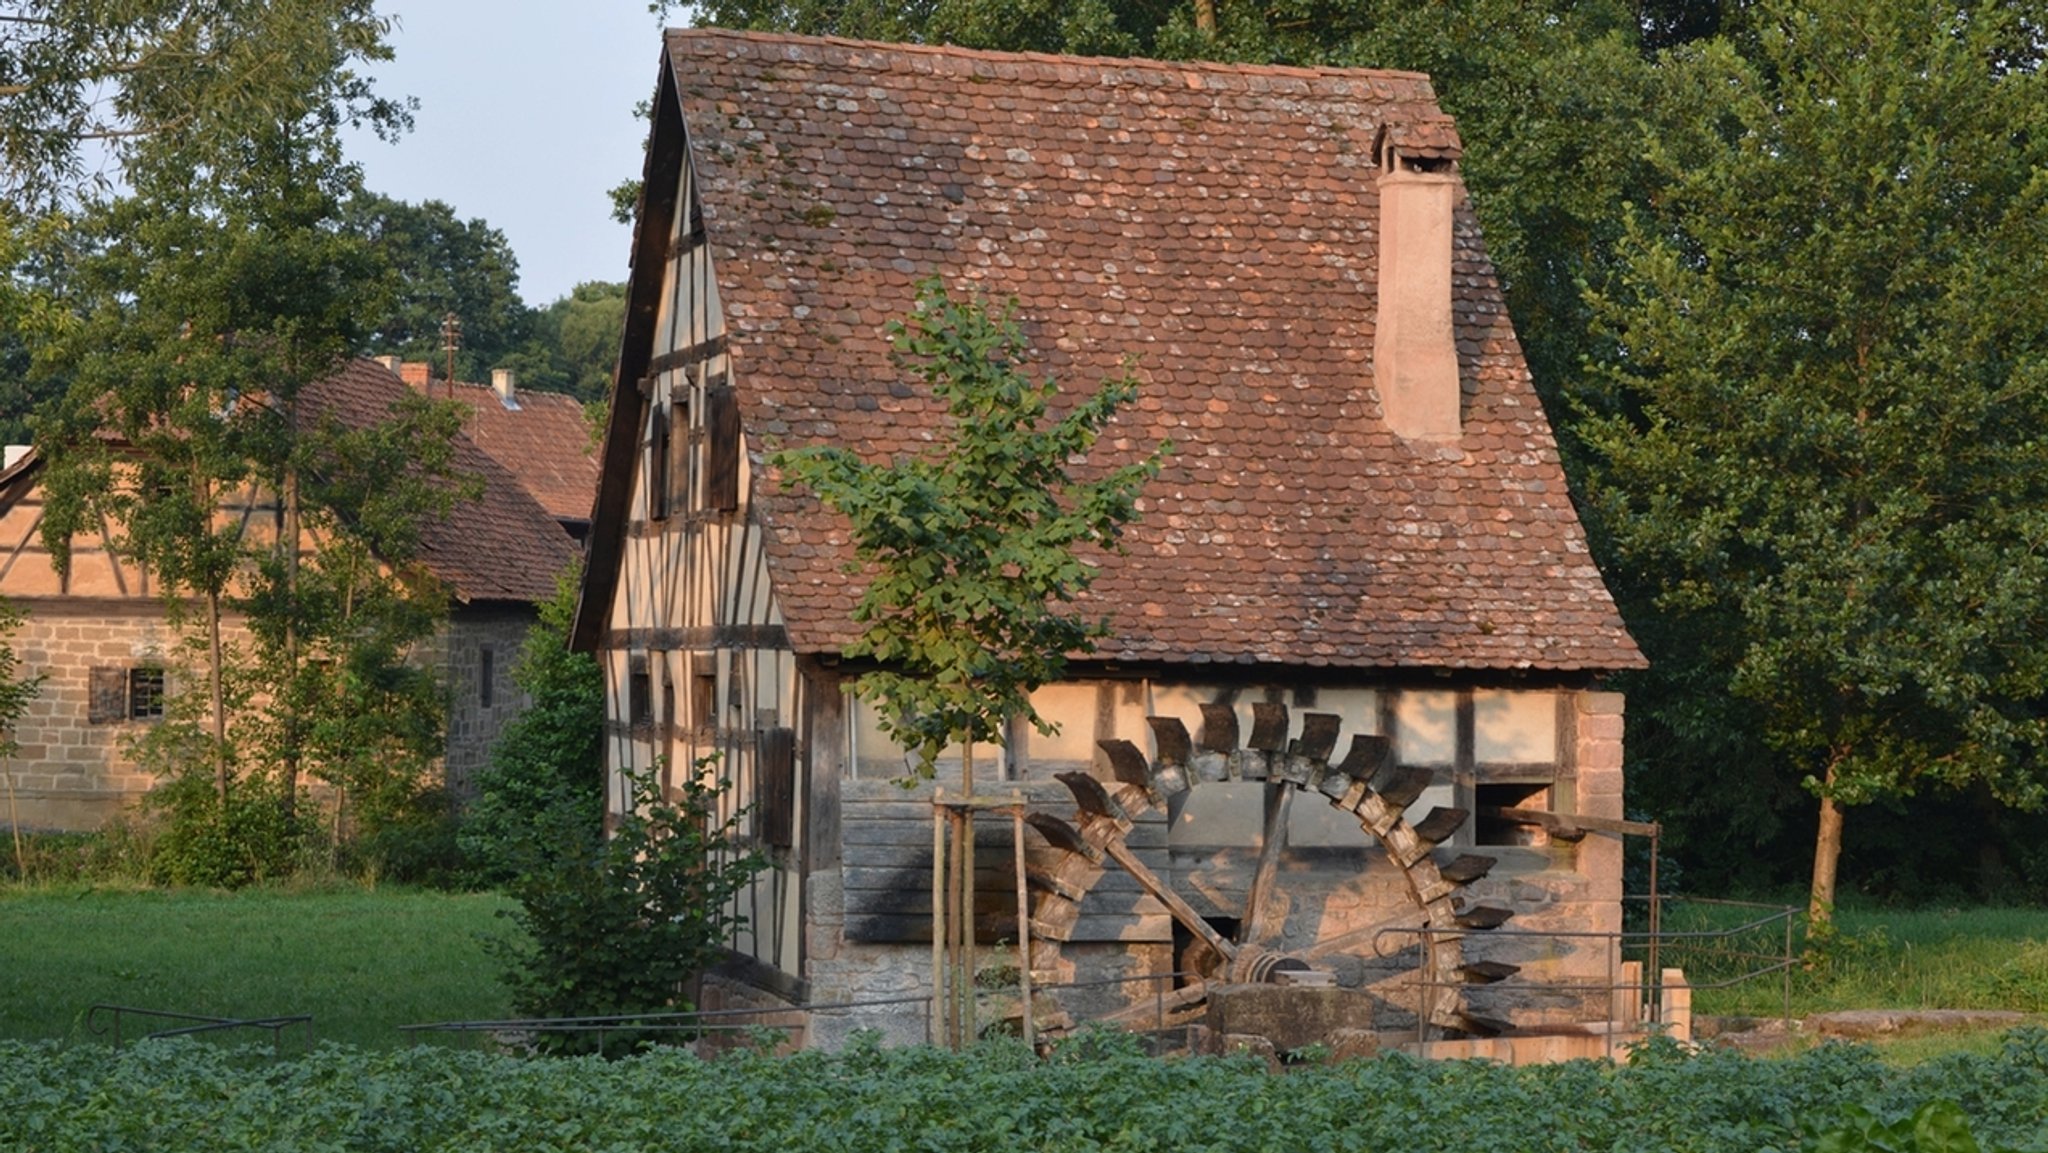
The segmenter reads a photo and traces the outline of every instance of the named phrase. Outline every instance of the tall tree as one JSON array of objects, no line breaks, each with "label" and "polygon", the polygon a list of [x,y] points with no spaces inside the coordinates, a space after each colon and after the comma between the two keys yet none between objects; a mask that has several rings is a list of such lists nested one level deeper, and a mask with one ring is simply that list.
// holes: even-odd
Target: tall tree
[{"label": "tall tree", "polygon": [[1816,920],[1830,915],[1847,808],[1936,786],[1983,785],[2009,804],[2038,807],[2048,796],[2041,755],[2048,744],[2048,650],[2036,643],[2048,621],[2048,260],[2048,90],[2039,71],[2041,15],[2022,5],[1766,0],[1744,10],[1730,36],[1666,56],[1647,147],[1662,187],[1631,219],[1621,277],[1595,304],[1612,346],[1602,413],[1581,428],[1595,463],[1594,515],[1620,563],[1624,598],[1664,683],[1688,689],[1656,697],[1670,733],[1734,724],[1758,735],[1818,801],[1810,903]]},{"label": "tall tree", "polygon": [[[359,63],[388,58],[387,25],[368,0],[13,0],[0,23],[0,194],[0,202],[19,208],[67,200],[125,177],[144,143],[160,152],[175,146],[194,158],[209,152],[231,172],[234,157],[222,149],[239,125],[255,119],[302,118],[325,133],[344,121],[391,134],[408,127],[410,103],[377,95]],[[310,105],[307,75],[323,77]]]},{"label": "tall tree", "polygon": [[373,323],[361,350],[370,355],[394,355],[430,363],[438,374],[445,363],[443,319],[452,312],[461,324],[456,366],[459,380],[480,380],[529,340],[534,317],[518,295],[518,262],[504,234],[480,219],[461,220],[447,203],[432,199],[416,205],[364,191],[347,202],[343,218],[346,231],[365,240],[389,266],[393,291],[390,304]]},{"label": "tall tree", "polygon": [[[370,0],[220,0],[213,2],[41,0],[29,8],[39,53],[16,54],[39,69],[14,86],[20,107],[0,96],[0,133],[70,133],[69,148],[33,153],[51,197],[37,234],[64,239],[31,330],[37,369],[68,380],[67,401],[43,429],[48,505],[44,537],[60,557],[77,530],[113,526],[112,546],[146,566],[175,618],[195,609],[206,700],[195,726],[163,725],[150,743],[180,775],[205,767],[214,806],[198,815],[232,834],[244,764],[277,770],[262,776],[289,827],[300,768],[322,733],[311,709],[320,670],[392,669],[393,630],[432,602],[410,603],[394,508],[420,508],[417,479],[452,433],[454,420],[422,406],[382,432],[380,456],[307,404],[308,386],[337,370],[365,339],[367,321],[387,311],[387,267],[366,239],[343,228],[343,207],[361,194],[359,173],[342,159],[340,126],[366,120],[387,131],[403,127],[404,108],[373,95],[359,68],[389,54]],[[81,137],[105,136],[123,188],[114,194],[72,181]],[[282,502],[281,522],[258,534],[221,512],[224,501],[262,491]],[[392,704],[386,719],[402,730],[421,695],[354,693],[350,702]],[[252,648],[237,652],[225,622],[232,610],[247,612]],[[97,84],[114,89],[107,119],[74,100]],[[73,43],[90,42],[86,57],[41,54],[44,43]],[[332,747],[377,750],[359,729]],[[268,726],[230,724],[255,704]]]},{"label": "tall tree", "polygon": [[12,645],[12,636],[24,618],[22,610],[11,602],[0,600],[0,774],[4,774],[8,809],[17,877],[26,878],[27,869],[15,792],[15,781],[11,759],[18,750],[15,728],[47,677],[43,671],[27,672]]}]

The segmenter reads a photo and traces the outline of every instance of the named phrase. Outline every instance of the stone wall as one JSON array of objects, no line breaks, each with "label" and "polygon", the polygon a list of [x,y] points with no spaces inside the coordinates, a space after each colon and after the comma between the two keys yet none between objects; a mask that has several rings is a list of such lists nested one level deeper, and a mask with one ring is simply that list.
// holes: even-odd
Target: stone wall
[{"label": "stone wall", "polygon": [[[474,798],[478,774],[488,766],[490,754],[503,727],[531,702],[510,676],[537,614],[529,606],[469,605],[456,607],[443,634],[436,642],[434,658],[448,693],[446,779],[450,792],[459,802]],[[485,699],[485,662],[489,659],[489,695]]]},{"label": "stone wall", "polygon": [[[13,783],[13,810],[0,808],[0,822],[32,830],[87,830],[99,827],[157,783],[128,756],[124,746],[155,722],[123,718],[95,723],[91,719],[91,669],[169,666],[167,694],[204,690],[178,669],[180,634],[168,624],[156,602],[23,601],[29,615],[12,642],[26,673],[45,672],[48,678],[14,733],[20,750],[6,765]],[[458,798],[468,798],[502,728],[529,703],[510,676],[535,614],[519,606],[460,606],[445,631],[419,655],[435,669],[449,691],[447,772],[449,785]],[[481,697],[484,652],[490,652],[492,692],[488,706]],[[229,643],[241,643],[247,635],[238,623],[229,623]]]},{"label": "stone wall", "polygon": [[[161,667],[169,663],[178,640],[154,603],[130,604],[109,602],[64,606],[30,605],[30,615],[11,641],[25,671],[48,676],[14,733],[19,749],[6,765],[14,785],[10,820],[25,829],[76,830],[96,828],[156,783],[125,754],[124,743],[142,734],[152,722],[124,719],[90,722],[91,669]],[[174,675],[169,690],[180,690]]]}]

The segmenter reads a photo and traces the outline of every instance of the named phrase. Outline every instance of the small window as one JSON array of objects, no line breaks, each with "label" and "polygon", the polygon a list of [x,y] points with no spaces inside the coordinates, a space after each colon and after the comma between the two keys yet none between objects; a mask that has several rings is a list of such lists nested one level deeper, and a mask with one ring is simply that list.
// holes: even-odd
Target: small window
[{"label": "small window", "polygon": [[738,508],[739,501],[739,460],[742,438],[740,413],[736,393],[729,385],[707,389],[705,399],[706,473],[704,483],[704,507],[711,511],[730,511]]},{"label": "small window", "polygon": [[483,708],[490,708],[494,706],[494,650],[488,646],[484,646],[479,649],[478,683],[479,705]]},{"label": "small window", "polygon": [[1549,834],[1542,826],[1499,816],[1501,810],[1514,810],[1547,812],[1552,810],[1552,791],[1550,785],[1539,783],[1477,784],[1474,795],[1477,810],[1474,843],[1480,845],[1540,847],[1550,843]]},{"label": "small window", "polygon": [[686,392],[672,390],[670,404],[668,460],[666,471],[666,482],[669,508],[683,512],[690,510],[690,430],[691,422]]},{"label": "small window", "polygon": [[760,842],[771,847],[785,849],[792,847],[794,827],[795,761],[794,734],[790,728],[777,727],[760,730],[757,741],[755,782],[758,792],[754,800]]},{"label": "small window", "polygon": [[165,708],[165,670],[159,666],[138,666],[134,667],[96,667],[89,670],[88,722],[93,724],[112,723],[135,720],[150,721],[163,719]]},{"label": "small window", "polygon": [[652,724],[653,717],[652,686],[646,658],[643,654],[631,657],[628,676],[628,706],[630,723],[634,725]]},{"label": "small window", "polygon": [[694,727],[704,730],[716,729],[717,714],[716,703],[717,676],[715,670],[698,670],[691,680],[691,722]]},{"label": "small window", "polygon": [[127,714],[130,720],[159,720],[164,716],[165,672],[161,667],[139,667],[128,670],[128,691]]}]

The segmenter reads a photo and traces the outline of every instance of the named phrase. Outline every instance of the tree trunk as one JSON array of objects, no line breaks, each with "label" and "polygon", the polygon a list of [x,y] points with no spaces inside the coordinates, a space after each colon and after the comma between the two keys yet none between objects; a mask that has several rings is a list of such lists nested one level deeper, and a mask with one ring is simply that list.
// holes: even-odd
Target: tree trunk
[{"label": "tree trunk", "polygon": [[230,781],[230,774],[225,737],[225,714],[221,594],[218,590],[209,590],[206,597],[209,652],[209,685],[212,738],[213,736],[217,795],[225,811]]},{"label": "tree trunk", "polygon": [[1825,776],[1820,802],[1809,906],[1809,927],[1824,927],[1831,924],[1836,895],[1837,868],[1842,845],[1844,812],[1832,794],[1836,778],[1836,760],[1831,757]]},{"label": "tree trunk", "polygon": [[1194,21],[1198,32],[1208,36],[1215,36],[1217,16],[1215,0],[1194,0]]},{"label": "tree trunk", "polygon": [[[296,789],[301,761],[302,729],[300,711],[300,658],[296,622],[299,605],[297,594],[300,531],[299,478],[295,465],[287,465],[283,488],[283,521],[280,532],[285,588],[284,674],[282,680],[284,715],[283,719],[281,811],[288,827],[295,814]],[[294,404],[289,420],[296,436],[296,413]]]}]

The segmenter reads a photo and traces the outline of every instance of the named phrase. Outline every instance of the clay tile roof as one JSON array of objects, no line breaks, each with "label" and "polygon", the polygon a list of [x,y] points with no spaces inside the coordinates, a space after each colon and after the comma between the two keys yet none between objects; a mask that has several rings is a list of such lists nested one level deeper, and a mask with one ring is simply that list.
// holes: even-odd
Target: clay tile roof
[{"label": "clay tile roof", "polygon": [[473,414],[464,424],[465,436],[510,472],[522,487],[557,521],[579,523],[589,521],[599,472],[589,427],[582,406],[575,398],[561,394],[530,390],[515,391],[513,405],[509,407],[490,386],[463,382],[456,387],[454,399],[469,406]]},{"label": "clay tile roof", "polygon": [[[1605,670],[1642,664],[1595,566],[1473,215],[1461,192],[1455,220],[1454,316],[1463,394],[1463,440],[1452,448],[1405,443],[1387,429],[1373,385],[1377,199],[1372,143],[1381,123],[1407,124],[1422,148],[1457,146],[1426,77],[1413,73],[1063,58],[699,30],[670,33],[665,43],[699,190],[756,477],[765,448],[831,440],[875,457],[918,451],[931,437],[936,411],[891,365],[883,326],[910,308],[917,279],[933,274],[1016,300],[1040,370],[1087,389],[1134,357],[1142,394],[1098,445],[1103,458],[1127,458],[1169,437],[1178,447],[1126,535],[1127,555],[1107,557],[1083,608],[1108,615],[1114,632],[1097,650],[1107,660],[1379,668]],[[833,651],[856,635],[849,614],[859,591],[844,523],[768,479],[754,490],[782,612],[799,651]],[[637,271],[636,292],[661,279],[659,265]]]},{"label": "clay tile roof", "polygon": [[[477,501],[456,500],[445,518],[430,519],[422,528],[422,561],[462,601],[540,602],[553,597],[557,578],[577,558],[577,547],[555,518],[532,497],[505,467],[465,436],[457,436],[453,466],[459,472],[481,477],[483,492]],[[313,409],[330,413],[345,423],[367,423],[382,419],[408,390],[396,374],[373,361],[357,359],[301,394]]]}]

